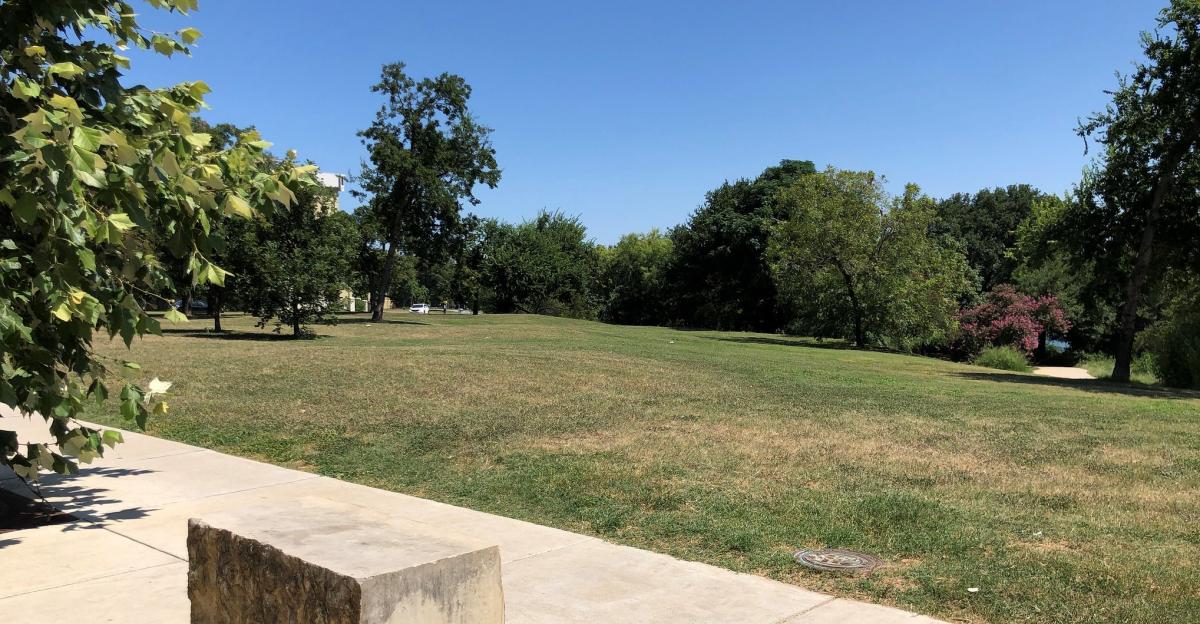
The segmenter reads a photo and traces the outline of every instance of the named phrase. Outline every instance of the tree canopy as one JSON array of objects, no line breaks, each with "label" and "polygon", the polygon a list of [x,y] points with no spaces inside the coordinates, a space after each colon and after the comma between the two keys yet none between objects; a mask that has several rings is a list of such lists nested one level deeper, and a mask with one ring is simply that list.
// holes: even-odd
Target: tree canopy
[{"label": "tree canopy", "polygon": [[1016,232],[1019,226],[1029,215],[1033,204],[1044,195],[1026,183],[981,190],[974,194],[958,193],[937,203],[937,231],[949,235],[963,244],[967,260],[979,275],[981,288],[986,291],[999,284],[1012,282],[1017,263],[1009,252],[1016,242]]},{"label": "tree canopy", "polygon": [[485,228],[483,258],[484,270],[491,287],[495,310],[502,312],[518,312],[591,318],[595,315],[597,295],[594,286],[600,259],[595,246],[586,236],[586,230],[579,219],[558,213],[542,212],[537,218],[515,225],[491,221]]},{"label": "tree canopy", "polygon": [[622,237],[616,245],[602,251],[601,294],[608,293],[601,312],[601,318],[612,323],[651,325],[665,323],[669,315],[670,290],[666,278],[666,272],[673,255],[672,239],[655,229],[645,234],[628,234]]},{"label": "tree canopy", "polygon": [[773,331],[785,324],[783,311],[779,303],[766,254],[770,227],[780,216],[775,201],[778,190],[794,180],[817,171],[811,161],[784,160],[777,166],[768,168],[753,181],[743,180],[724,184],[707,194],[704,204],[694,212],[686,223],[673,229],[670,234],[675,255],[666,271],[673,295],[673,321],[684,325],[722,329],[745,329]]},{"label": "tree canopy", "polygon": [[236,300],[242,303],[244,311],[259,318],[259,326],[264,326],[275,319],[277,332],[283,326],[289,327],[294,337],[305,337],[311,333],[307,326],[312,323],[328,323],[336,320],[335,314],[341,310],[340,292],[348,287],[358,236],[352,216],[333,208],[336,190],[312,184],[298,192],[296,201],[288,207],[275,210],[268,217],[231,225],[226,256],[234,273],[227,281],[232,287]]},{"label": "tree canopy", "polygon": [[1159,15],[1157,32],[1142,34],[1144,58],[1129,76],[1121,76],[1109,106],[1080,125],[1080,135],[1095,140],[1101,149],[1097,163],[1082,184],[1081,199],[1064,221],[1063,235],[1074,242],[1077,256],[1095,258],[1098,279],[1120,283],[1122,292],[1113,380],[1128,381],[1136,335],[1145,322],[1138,313],[1147,290],[1153,290],[1172,269],[1200,272],[1200,249],[1195,242],[1200,236],[1200,137],[1200,0],[1175,0]]},{"label": "tree canopy", "polygon": [[446,73],[433,78],[415,79],[406,74],[404,63],[390,63],[382,68],[380,82],[371,88],[386,99],[370,127],[359,133],[369,153],[369,163],[364,164],[358,195],[368,201],[364,209],[372,214],[369,219],[378,238],[370,244],[379,249],[377,265],[370,268],[374,320],[382,320],[384,296],[388,293],[397,258],[401,254],[419,256],[430,253],[437,245],[445,243],[449,233],[456,229],[463,200],[475,205],[474,187],[479,184],[495,187],[501,176],[490,141],[490,129],[477,123],[467,108],[472,89],[461,77]]},{"label": "tree canopy", "polygon": [[933,201],[921,195],[916,185],[909,185],[902,197],[891,198],[883,188],[883,179],[872,172],[841,171],[830,168],[819,174],[802,176],[780,191],[777,202],[786,215],[771,231],[769,258],[780,292],[794,307],[803,328],[814,335],[851,338],[859,348],[874,342],[903,349],[946,340],[953,327],[958,297],[971,287],[970,272],[960,251],[929,233],[935,216]]}]

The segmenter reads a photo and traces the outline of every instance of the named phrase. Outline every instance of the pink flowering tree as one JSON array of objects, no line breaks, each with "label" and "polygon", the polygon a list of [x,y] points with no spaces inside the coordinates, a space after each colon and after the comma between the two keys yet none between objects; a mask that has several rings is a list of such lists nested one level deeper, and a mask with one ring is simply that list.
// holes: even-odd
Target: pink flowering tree
[{"label": "pink flowering tree", "polygon": [[986,346],[1013,346],[1030,355],[1044,345],[1049,334],[1061,334],[1069,330],[1070,324],[1057,297],[1051,296],[1036,297],[1020,293],[1010,285],[999,285],[985,295],[985,302],[975,307],[960,310],[958,317],[960,332],[960,344],[963,350],[969,353],[977,353]]}]

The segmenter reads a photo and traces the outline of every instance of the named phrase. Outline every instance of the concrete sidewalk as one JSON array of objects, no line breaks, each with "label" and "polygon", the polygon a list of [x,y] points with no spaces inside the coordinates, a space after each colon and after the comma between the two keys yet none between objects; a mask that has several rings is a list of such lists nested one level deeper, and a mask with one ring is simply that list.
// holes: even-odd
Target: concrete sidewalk
[{"label": "concrete sidewalk", "polygon": [[[50,502],[81,520],[73,523],[0,533],[0,611],[8,621],[73,621],[84,612],[89,622],[188,622],[186,519],[215,511],[276,504],[302,496],[324,498],[499,543],[507,621],[512,624],[575,622],[719,622],[795,624],[931,624],[939,621],[894,609],[837,598],[766,579],[606,542],[600,539],[252,461],[135,433],[124,433],[126,442],[71,479],[45,478],[40,489]],[[18,417],[0,406],[0,429],[19,431],[23,442],[49,439],[42,420]],[[29,493],[19,479],[0,473],[0,488]]]}]

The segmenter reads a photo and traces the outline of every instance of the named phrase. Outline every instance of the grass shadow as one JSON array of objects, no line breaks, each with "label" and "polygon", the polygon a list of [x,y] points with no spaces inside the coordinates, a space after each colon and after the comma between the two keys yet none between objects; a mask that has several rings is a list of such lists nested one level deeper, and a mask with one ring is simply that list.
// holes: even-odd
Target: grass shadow
[{"label": "grass shadow", "polygon": [[1138,397],[1181,400],[1200,399],[1200,391],[1154,387],[1137,384],[1127,384],[1098,379],[1067,379],[1034,375],[1027,375],[998,372],[953,372],[953,376],[965,379],[1016,383],[1072,389],[1105,394],[1116,394]]},{"label": "grass shadow", "polygon": [[171,336],[236,341],[263,341],[267,342],[284,341],[301,341],[329,337],[324,335],[314,335],[297,338],[290,334],[267,332],[247,332],[226,330],[221,332],[208,330],[176,329],[162,328],[163,336]]},{"label": "grass shadow", "polygon": [[386,319],[381,321],[373,321],[368,317],[356,317],[352,318],[339,318],[337,324],[385,324],[408,325],[417,325],[426,326],[430,325],[429,323],[412,320]]},{"label": "grass shadow", "polygon": [[[803,347],[823,349],[846,350],[876,351],[877,349],[868,348],[858,349],[849,342],[837,340],[823,341],[817,341],[813,339],[798,338],[794,339],[757,336],[733,337],[714,337],[710,339],[726,342],[794,347]],[[883,352],[892,352],[885,350],[877,350]]]}]

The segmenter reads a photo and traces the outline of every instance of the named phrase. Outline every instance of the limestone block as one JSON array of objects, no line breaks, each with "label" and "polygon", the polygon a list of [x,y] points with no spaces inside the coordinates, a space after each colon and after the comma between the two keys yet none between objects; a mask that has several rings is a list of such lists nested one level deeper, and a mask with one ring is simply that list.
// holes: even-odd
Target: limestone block
[{"label": "limestone block", "polygon": [[363,507],[307,497],[284,503],[222,512],[188,520],[189,591],[192,624],[226,624],[287,622],[299,624],[502,623],[504,610],[498,547],[439,529],[433,525],[386,517]]}]

